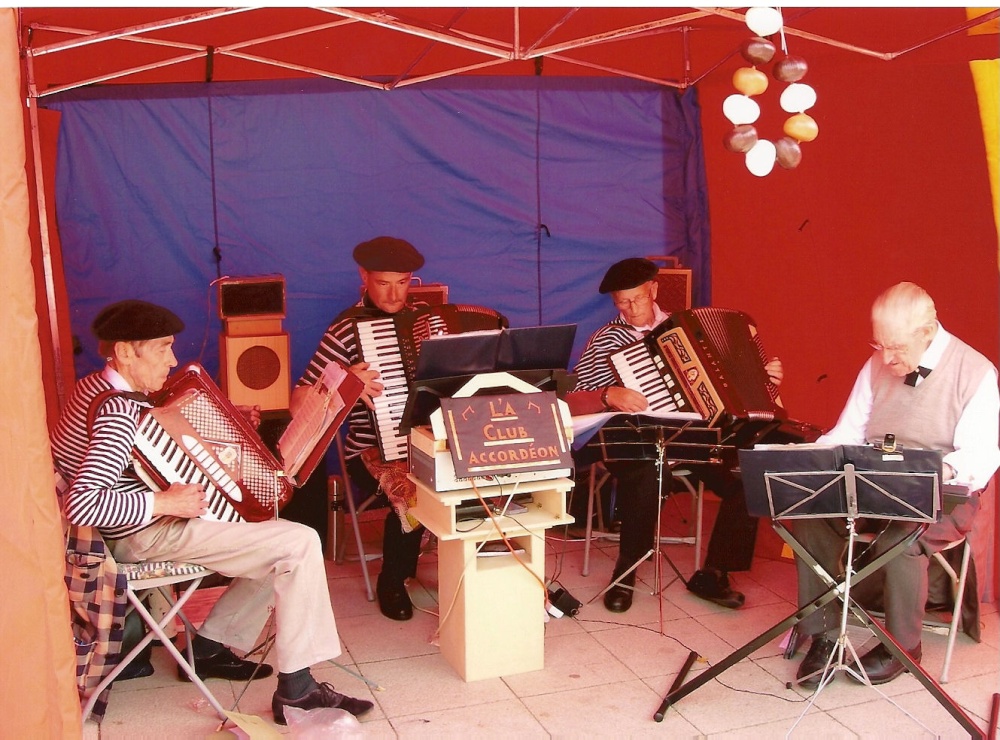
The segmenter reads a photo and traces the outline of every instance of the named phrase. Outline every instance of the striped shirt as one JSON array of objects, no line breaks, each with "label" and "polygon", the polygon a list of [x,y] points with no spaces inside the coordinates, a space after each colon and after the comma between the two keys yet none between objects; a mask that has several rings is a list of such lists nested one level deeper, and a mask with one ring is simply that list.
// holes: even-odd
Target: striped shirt
[{"label": "striped shirt", "polygon": [[[362,361],[356,339],[355,322],[357,315],[349,310],[339,315],[327,329],[297,386],[305,386],[315,384],[331,360],[335,360],[345,367],[349,367]],[[352,409],[348,418],[349,428],[345,446],[346,458],[353,458],[365,450],[378,445],[375,429],[374,414],[362,401],[358,401]],[[363,300],[354,305],[353,309],[364,309],[365,315],[374,318],[389,317],[389,314],[371,306]],[[403,308],[400,313],[426,307],[425,303],[417,302]]]},{"label": "striped shirt", "polygon": [[576,391],[595,390],[620,384],[609,359],[610,355],[641,338],[642,334],[628,323],[620,315],[596,331],[590,338],[574,370],[577,377]]},{"label": "striped shirt", "polygon": [[152,522],[153,492],[136,474],[132,466],[132,451],[143,404],[120,395],[111,396],[95,414],[92,426],[88,426],[88,413],[93,400],[99,395],[115,388],[99,371],[83,377],[76,385],[52,435],[52,452],[56,469],[70,485],[62,505],[66,518],[75,525],[97,527],[103,536],[110,539],[122,538],[143,529]]}]

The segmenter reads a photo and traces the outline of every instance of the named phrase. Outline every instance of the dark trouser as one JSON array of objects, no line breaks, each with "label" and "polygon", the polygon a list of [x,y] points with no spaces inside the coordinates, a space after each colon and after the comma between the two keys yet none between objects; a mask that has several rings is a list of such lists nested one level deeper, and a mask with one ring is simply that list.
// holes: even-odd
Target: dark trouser
[{"label": "dark trouser", "polygon": [[[615,571],[615,577],[642,558],[654,547],[657,519],[660,511],[658,474],[656,464],[651,461],[606,462],[606,467],[616,482],[616,504],[621,520],[619,555]],[[670,491],[671,477],[666,473],[663,483],[664,496]]]},{"label": "dark trouser", "polygon": [[[911,650],[921,642],[921,630],[928,589],[927,574],[930,556],[950,543],[960,539],[971,530],[975,513],[980,505],[977,497],[971,503],[959,505],[939,522],[932,524],[915,543],[887,563],[876,573],[862,581],[851,593],[860,601],[865,602],[865,595],[881,585],[886,618],[886,628],[904,649]],[[842,573],[846,542],[845,522],[841,519],[796,519],[792,528],[795,538],[827,572],[835,575]],[[832,640],[839,635],[841,604],[836,600],[802,620],[798,627],[799,633],[809,636],[825,633]],[[801,558],[795,558],[798,575],[799,606],[806,605],[829,589]],[[916,526],[911,522],[891,521],[873,545],[872,555],[877,556],[905,537]]]},{"label": "dark trouser", "polygon": [[[398,515],[389,506],[384,526],[383,541],[383,561],[379,581],[385,585],[401,585],[405,579],[415,576],[424,528],[422,526],[409,533],[403,533]],[[378,485],[358,456],[347,460],[348,473],[355,484],[363,491],[375,491]]]},{"label": "dark trouser", "polygon": [[711,490],[722,500],[710,538],[704,568],[727,572],[750,570],[754,553],[759,519],[748,515],[742,482],[722,466],[692,466],[692,482],[702,481],[707,489]]}]

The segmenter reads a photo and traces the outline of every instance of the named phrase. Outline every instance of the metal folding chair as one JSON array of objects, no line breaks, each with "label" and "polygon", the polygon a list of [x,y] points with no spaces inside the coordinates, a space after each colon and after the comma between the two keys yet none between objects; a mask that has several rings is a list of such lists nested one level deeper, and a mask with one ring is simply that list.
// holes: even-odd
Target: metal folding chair
[{"label": "metal folding chair", "polygon": [[[140,616],[149,630],[131,651],[123,657],[115,667],[90,694],[82,710],[83,721],[87,720],[100,695],[143,650],[153,639],[158,638],[174,659],[214,709],[221,720],[226,720],[225,710],[194,670],[193,639],[196,631],[182,611],[184,605],[207,576],[214,572],[199,565],[169,561],[139,563],[118,563],[119,570],[127,575],[128,583],[127,597],[130,605]],[[170,640],[165,631],[175,617],[180,617],[185,627],[187,638],[186,657]],[[171,606],[158,620],[142,602],[146,593],[153,589],[157,590]],[[186,584],[175,599],[171,586]]]}]

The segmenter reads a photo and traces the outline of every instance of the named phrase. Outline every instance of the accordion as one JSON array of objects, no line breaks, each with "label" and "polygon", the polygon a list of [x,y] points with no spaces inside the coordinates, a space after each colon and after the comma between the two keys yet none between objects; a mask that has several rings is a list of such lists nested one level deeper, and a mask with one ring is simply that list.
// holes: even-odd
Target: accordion
[{"label": "accordion", "polygon": [[280,464],[264,444],[254,428],[222,393],[199,364],[190,364],[172,376],[161,390],[153,395],[153,407],[145,411],[140,420],[133,453],[136,472],[153,488],[163,490],[173,483],[194,483],[204,485],[208,500],[208,510],[203,518],[225,521],[260,521],[275,517],[279,508],[291,498],[293,489]]},{"label": "accordion", "polygon": [[745,313],[724,308],[703,307],[675,313],[640,340],[612,354],[609,359],[614,370],[624,386],[643,393],[654,411],[696,412],[712,426],[728,426],[740,420],[761,421],[781,421],[787,417],[774,385],[763,368],[767,361],[754,321]]},{"label": "accordion", "polygon": [[404,311],[390,316],[355,318],[355,337],[360,358],[380,374],[379,382],[384,386],[382,393],[373,399],[376,436],[383,461],[406,459],[408,453],[408,436],[402,433],[401,424],[422,341],[432,336],[506,327],[506,319],[494,310],[477,305],[444,304]]}]

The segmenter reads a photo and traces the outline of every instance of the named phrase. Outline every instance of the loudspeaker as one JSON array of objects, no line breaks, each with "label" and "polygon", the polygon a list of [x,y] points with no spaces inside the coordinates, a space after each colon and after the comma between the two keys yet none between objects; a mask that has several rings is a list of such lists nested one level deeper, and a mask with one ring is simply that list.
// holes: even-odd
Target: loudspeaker
[{"label": "loudspeaker", "polygon": [[218,281],[218,307],[225,331],[220,338],[220,387],[235,405],[257,405],[264,411],[283,410],[288,408],[290,400],[290,350],[288,334],[283,332],[281,323],[286,314],[285,303],[285,279],[281,274],[250,277],[227,277]]},{"label": "loudspeaker", "polygon": [[281,274],[250,277],[228,277],[218,280],[219,296],[218,305],[220,318],[224,320],[239,319],[282,319],[286,316],[285,301],[285,279]]},{"label": "loudspeaker", "polygon": [[656,302],[664,312],[670,313],[690,309],[692,301],[692,270],[680,267],[677,258],[664,256],[646,257],[655,263],[664,264],[658,270],[656,280],[658,287]]},{"label": "loudspeaker", "polygon": [[220,339],[220,361],[221,389],[235,405],[258,405],[262,411],[283,410],[289,408],[290,394],[290,354],[289,337],[287,333],[258,336],[236,336],[222,335]]}]

